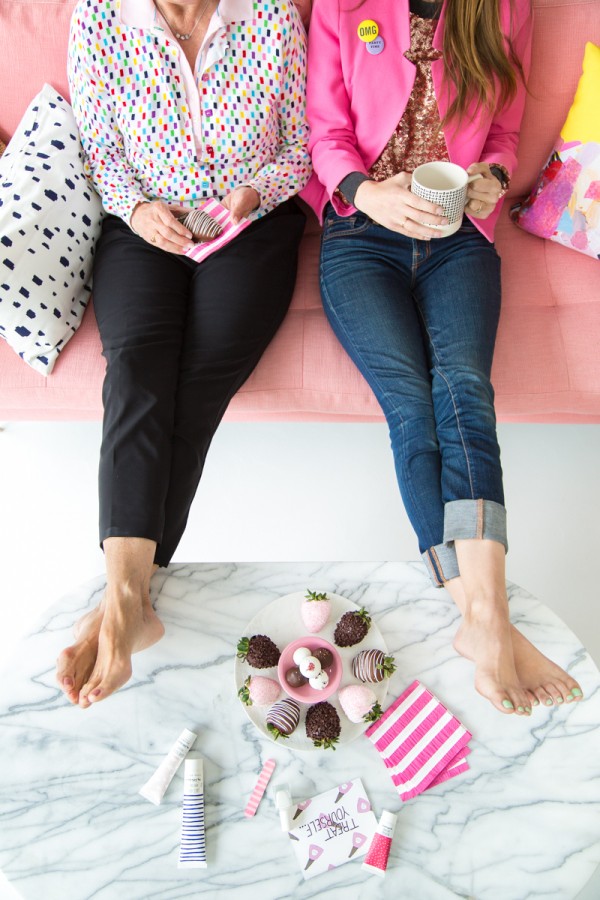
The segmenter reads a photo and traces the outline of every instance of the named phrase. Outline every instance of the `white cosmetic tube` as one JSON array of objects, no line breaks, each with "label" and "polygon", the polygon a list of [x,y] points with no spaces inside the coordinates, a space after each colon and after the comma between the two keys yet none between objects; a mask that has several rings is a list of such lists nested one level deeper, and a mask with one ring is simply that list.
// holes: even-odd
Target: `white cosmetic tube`
[{"label": "white cosmetic tube", "polygon": [[176,742],[171,748],[166,757],[148,781],[139,791],[140,795],[156,805],[160,804],[167,789],[182,761],[195,742],[198,735],[185,728]]},{"label": "white cosmetic tube", "polygon": [[203,774],[203,758],[190,758],[185,760],[183,810],[180,851],[178,868],[207,868],[205,839]]},{"label": "white cosmetic tube", "polygon": [[293,828],[292,813],[294,808],[289,788],[286,784],[276,788],[275,801],[275,805],[279,812],[281,827],[282,831],[288,832]]}]

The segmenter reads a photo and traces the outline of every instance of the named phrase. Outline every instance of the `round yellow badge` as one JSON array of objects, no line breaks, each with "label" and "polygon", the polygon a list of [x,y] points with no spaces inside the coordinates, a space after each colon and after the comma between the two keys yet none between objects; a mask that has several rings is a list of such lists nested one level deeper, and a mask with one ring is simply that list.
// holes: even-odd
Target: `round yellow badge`
[{"label": "round yellow badge", "polygon": [[357,33],[361,41],[366,43],[375,39],[379,33],[379,25],[373,20],[366,19],[360,22],[357,29]]}]

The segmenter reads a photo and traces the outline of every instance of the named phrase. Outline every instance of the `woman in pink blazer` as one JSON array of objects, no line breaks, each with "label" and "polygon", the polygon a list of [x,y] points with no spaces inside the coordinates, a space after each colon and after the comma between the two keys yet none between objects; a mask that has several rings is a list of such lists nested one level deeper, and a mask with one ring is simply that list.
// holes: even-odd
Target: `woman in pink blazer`
[{"label": "woman in pink blazer", "polygon": [[[510,625],[505,581],[506,517],[490,372],[500,309],[500,262],[493,244],[494,226],[516,162],[516,148],[525,99],[532,24],[530,0],[314,0],[309,36],[308,107],[314,175],[302,194],[324,223],[321,258],[321,288],[325,310],[335,333],[372,388],[387,418],[400,490],[433,583],[447,588],[464,617],[454,643],[457,651],[475,663],[475,688],[501,712],[529,715],[533,705],[569,702],[582,698],[580,686]],[[465,214],[457,232],[441,238],[439,228],[447,223],[443,208],[411,192],[411,174],[419,164],[445,159],[480,177],[469,185]]]}]

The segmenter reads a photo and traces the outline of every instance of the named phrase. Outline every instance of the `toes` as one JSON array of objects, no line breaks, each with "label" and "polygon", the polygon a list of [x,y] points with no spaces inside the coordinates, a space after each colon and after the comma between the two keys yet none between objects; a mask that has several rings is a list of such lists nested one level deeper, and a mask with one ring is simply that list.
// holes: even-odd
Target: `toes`
[{"label": "toes", "polygon": [[558,705],[563,705],[566,701],[570,693],[566,686],[557,681],[555,682],[546,683],[544,686],[548,694],[552,697],[555,704]]},{"label": "toes", "polygon": [[106,698],[123,686],[131,677],[132,671],[130,663],[124,663],[118,666],[113,665],[110,671],[107,675],[98,674],[91,677],[85,686],[81,689],[80,696],[80,707],[86,708]]},{"label": "toes", "polygon": [[534,692],[530,690],[526,691],[530,707],[532,708],[540,705],[540,700],[536,696]]},{"label": "toes", "polygon": [[566,702],[569,703],[582,700],[583,698],[583,693],[577,682],[571,679],[565,679],[565,681],[561,681],[555,680],[554,684],[561,692]]},{"label": "toes", "polygon": [[78,697],[77,674],[77,656],[74,649],[70,647],[61,652],[57,660],[56,675],[56,679],[59,686],[63,692],[72,703],[77,703]]}]

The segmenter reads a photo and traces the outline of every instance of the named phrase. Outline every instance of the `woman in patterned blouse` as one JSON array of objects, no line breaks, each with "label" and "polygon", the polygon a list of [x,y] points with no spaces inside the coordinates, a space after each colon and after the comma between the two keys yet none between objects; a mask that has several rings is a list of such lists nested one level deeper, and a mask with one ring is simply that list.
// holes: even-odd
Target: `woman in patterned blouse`
[{"label": "woman in patterned blouse", "polygon": [[[149,601],[149,582],[155,567],[168,565],[183,532],[212,437],[232,396],[249,376],[284,317],[291,298],[304,216],[291,198],[306,184],[310,174],[304,104],[305,34],[292,0],[80,0],[72,17],[69,58],[71,92],[89,173],[107,212],[94,262],[94,302],[107,368],[103,390],[104,420],[99,476],[100,536],[107,567],[107,589],[100,605],[77,624],[76,643],[60,653],[56,676],[68,699],[84,708],[116,691],[131,676],[131,654],[160,640],[164,630]],[[216,198],[229,212],[232,224],[250,223],[228,243],[198,263],[184,254],[193,247],[192,235],[175,214]]]},{"label": "woman in patterned blouse", "polygon": [[[500,264],[492,240],[503,196],[516,163],[516,148],[525,98],[532,25],[531,0],[356,0],[315,0],[310,27],[308,105],[314,175],[303,195],[324,220],[321,266],[322,299],[334,331],[371,386],[386,414],[401,493],[433,585],[446,587],[463,615],[454,648],[475,663],[475,688],[501,712],[527,716],[533,707],[582,699],[581,689],[567,673],[545,657],[510,624],[505,580],[506,516],[490,374],[500,307]],[[466,212],[458,231],[440,239],[438,227],[447,223],[443,209],[411,192],[411,174],[418,165],[437,160],[450,161],[481,177],[469,185]]]}]

